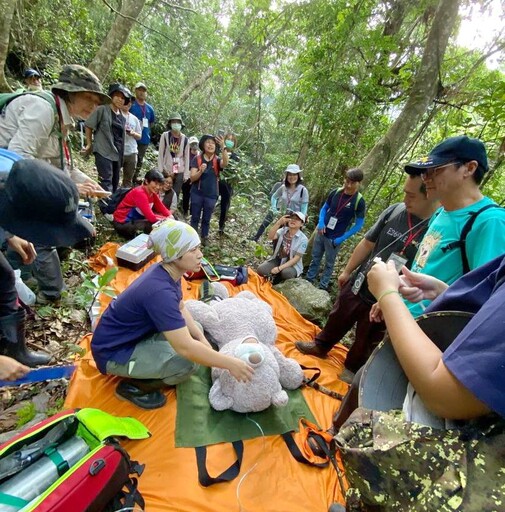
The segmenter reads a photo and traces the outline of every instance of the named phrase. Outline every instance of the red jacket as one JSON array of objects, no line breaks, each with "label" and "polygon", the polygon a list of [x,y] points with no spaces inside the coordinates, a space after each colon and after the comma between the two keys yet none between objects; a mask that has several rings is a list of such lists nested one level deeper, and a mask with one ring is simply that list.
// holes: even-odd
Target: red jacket
[{"label": "red jacket", "polygon": [[158,194],[153,193],[149,194],[144,186],[138,186],[128,192],[119,205],[113,215],[115,221],[121,223],[138,220],[145,218],[153,224],[162,218],[168,217],[171,213],[163,204]]}]

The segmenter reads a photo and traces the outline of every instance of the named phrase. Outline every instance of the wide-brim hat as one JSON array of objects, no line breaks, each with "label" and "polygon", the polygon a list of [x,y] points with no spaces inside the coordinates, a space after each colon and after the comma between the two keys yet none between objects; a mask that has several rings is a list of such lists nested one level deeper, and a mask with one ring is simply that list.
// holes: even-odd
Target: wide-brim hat
[{"label": "wide-brim hat", "polygon": [[167,123],[170,124],[172,120],[173,121],[180,121],[182,127],[184,128],[185,126],[182,117],[179,113],[172,113],[168,118],[168,119]]},{"label": "wide-brim hat", "polygon": [[83,66],[74,64],[64,66],[57,83],[50,88],[54,92],[61,90],[69,92],[90,92],[96,94],[100,97],[102,103],[110,103],[111,99],[108,95],[102,92],[102,86],[100,81],[96,75],[88,69]]},{"label": "wide-brim hat", "polygon": [[215,136],[210,134],[204,134],[200,139],[199,144],[199,148],[203,153],[204,151],[204,144],[207,140],[211,139],[214,140],[214,141],[217,146],[217,141]]},{"label": "wide-brim hat", "polygon": [[488,172],[488,163],[486,151],[484,144],[479,139],[471,138],[467,136],[457,136],[446,139],[439,144],[426,156],[421,158],[416,162],[409,163],[405,167],[405,171],[411,175],[420,175],[428,169],[445,165],[455,162],[461,162],[463,163],[474,160],[478,162],[479,168],[484,172]]},{"label": "wide-brim hat", "polygon": [[31,159],[23,159],[14,163],[4,184],[0,185],[0,226],[13,234],[39,245],[62,247],[72,246],[81,241],[92,236],[94,231],[94,227],[77,212],[79,195],[76,187],[69,177],[61,170],[41,160]]},{"label": "wide-brim hat", "polygon": [[[359,395],[358,402],[360,407],[374,410],[387,411],[394,409],[402,409],[407,391],[408,380],[399,362],[389,337],[387,335],[373,352],[364,367],[359,386]],[[473,316],[470,312],[446,311],[444,312],[434,312],[419,316],[416,320],[419,326],[443,353],[464,328]]]}]

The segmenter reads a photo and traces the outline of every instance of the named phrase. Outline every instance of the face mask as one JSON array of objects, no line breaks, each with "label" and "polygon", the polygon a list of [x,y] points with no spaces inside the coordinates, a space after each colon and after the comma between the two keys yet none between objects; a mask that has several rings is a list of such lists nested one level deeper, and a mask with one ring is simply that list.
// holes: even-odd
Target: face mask
[{"label": "face mask", "polygon": [[181,130],[182,126],[180,123],[173,123],[172,122],[171,127],[172,130],[177,132]]},{"label": "face mask", "polygon": [[234,142],[231,140],[226,140],[225,143],[226,148],[229,149],[233,149],[234,146]]}]

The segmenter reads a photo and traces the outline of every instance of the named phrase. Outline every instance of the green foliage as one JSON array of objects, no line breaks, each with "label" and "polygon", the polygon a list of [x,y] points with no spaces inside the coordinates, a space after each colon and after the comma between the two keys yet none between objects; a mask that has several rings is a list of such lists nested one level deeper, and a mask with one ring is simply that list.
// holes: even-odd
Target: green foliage
[{"label": "green foliage", "polygon": [[16,428],[20,428],[29,422],[35,417],[36,413],[35,403],[31,402],[28,402],[22,407],[16,411],[17,421]]}]

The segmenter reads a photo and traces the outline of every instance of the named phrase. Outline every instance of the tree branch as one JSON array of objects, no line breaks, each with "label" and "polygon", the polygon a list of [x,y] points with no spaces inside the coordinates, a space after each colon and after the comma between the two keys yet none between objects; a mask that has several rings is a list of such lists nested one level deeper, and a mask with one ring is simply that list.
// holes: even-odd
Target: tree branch
[{"label": "tree branch", "polygon": [[134,18],[123,14],[112,6],[107,0],[102,0],[103,3],[113,12],[117,15],[123,18],[132,20],[136,23],[149,31],[157,34],[165,39],[169,41],[176,47],[182,55],[184,51],[180,45],[175,41],[170,38],[164,34],[153,28],[146,25]]},{"label": "tree branch", "polygon": [[185,7],[177,5],[170,3],[165,0],[157,0],[157,2],[167,6],[168,7],[185,11],[191,12],[195,14],[198,14],[198,12],[188,7]]}]

